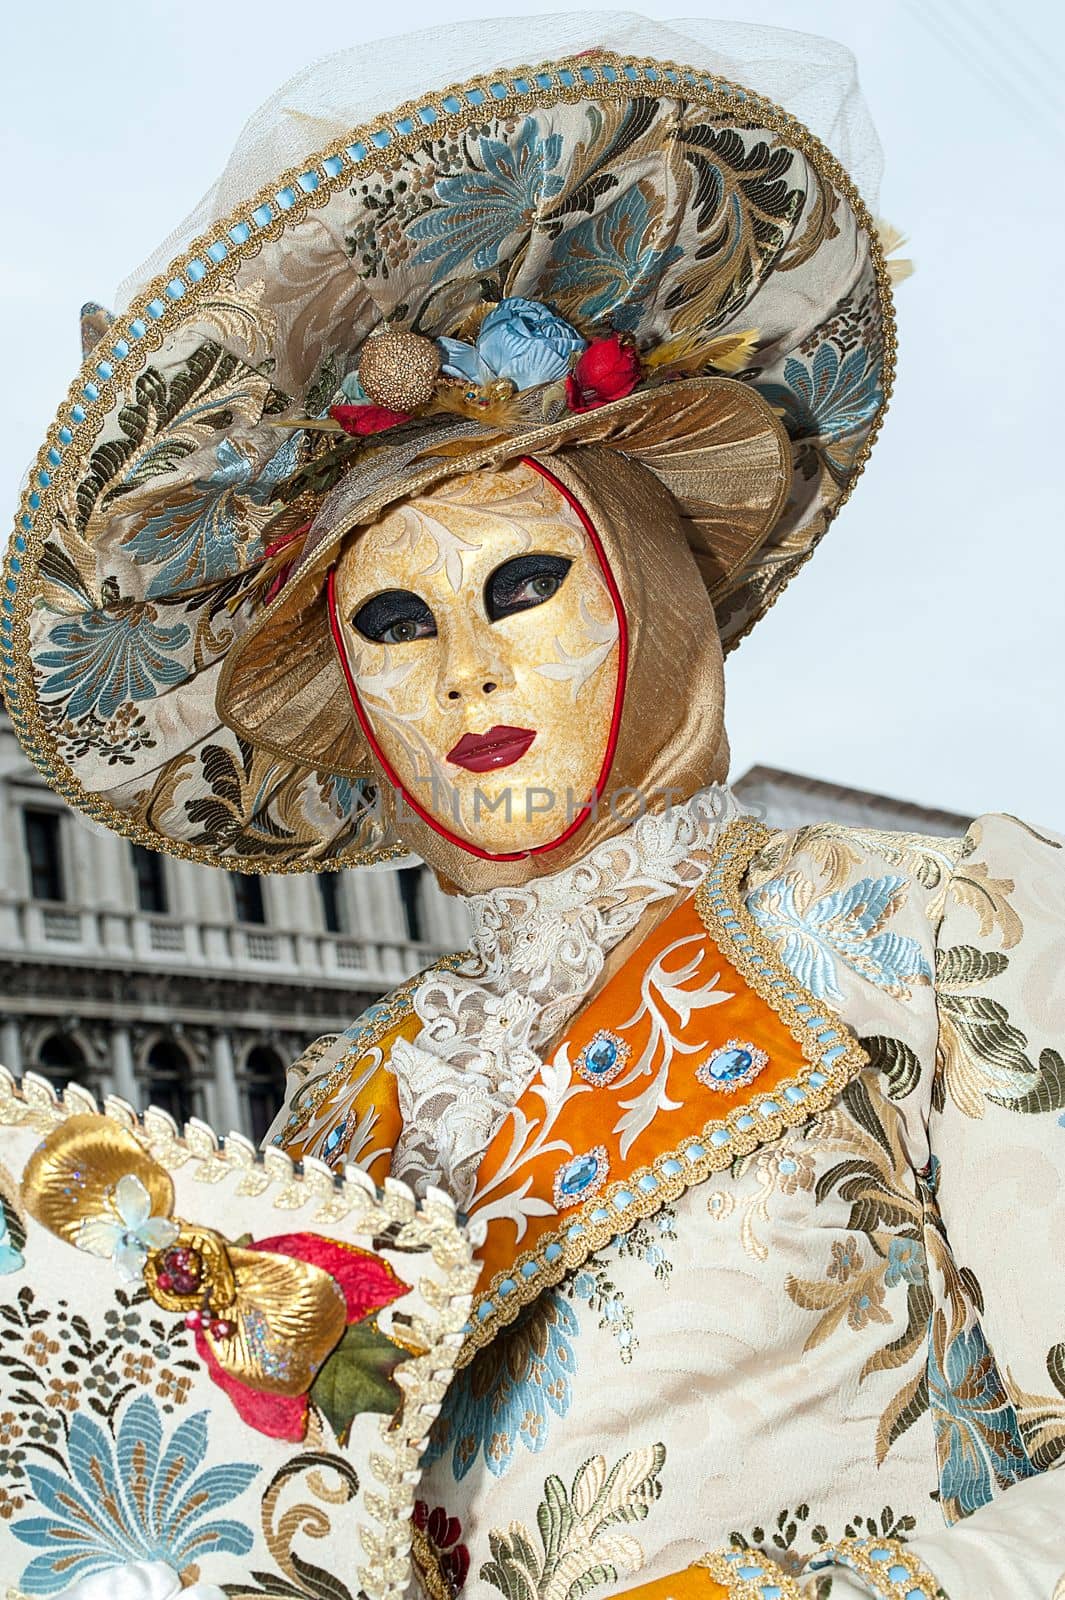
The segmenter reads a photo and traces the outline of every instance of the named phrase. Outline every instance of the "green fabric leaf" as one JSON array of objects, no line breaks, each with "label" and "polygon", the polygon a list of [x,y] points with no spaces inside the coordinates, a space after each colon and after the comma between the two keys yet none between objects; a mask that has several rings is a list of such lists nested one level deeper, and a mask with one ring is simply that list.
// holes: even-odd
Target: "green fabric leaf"
[{"label": "green fabric leaf", "polygon": [[987,1098],[1006,1109],[1023,1114],[1038,1114],[1062,1110],[1065,1106],[1065,1060],[1059,1052],[1047,1047],[1042,1053],[1039,1060],[1038,1074],[1032,1086],[1025,1094],[1013,1098],[989,1094]]},{"label": "green fabric leaf", "polygon": [[986,982],[1002,973],[1008,967],[1008,958],[1000,953],[979,950],[976,946],[958,945],[948,949],[936,951],[937,985],[941,987],[969,987]]},{"label": "green fabric leaf", "polygon": [[369,1318],[348,1327],[340,1343],[324,1364],[309,1394],[311,1400],[325,1416],[339,1441],[345,1442],[352,1422],[357,1415],[370,1412],[391,1415],[397,1410],[401,1396],[392,1376],[396,1368],[409,1354],[378,1329],[374,1320]]},{"label": "green fabric leaf", "polygon": [[870,1064],[885,1080],[889,1097],[896,1102],[906,1098],[917,1085],[920,1077],[921,1063],[915,1051],[901,1040],[886,1036],[868,1036],[859,1041],[870,1057]]},{"label": "green fabric leaf", "polygon": [[980,995],[953,995],[940,992],[939,1000],[941,1011],[949,1017],[967,1048],[978,1062],[1017,1073],[1031,1075],[1036,1071],[1026,1055],[1027,1039],[1023,1032],[1011,1024],[1005,1007],[999,1002]]}]

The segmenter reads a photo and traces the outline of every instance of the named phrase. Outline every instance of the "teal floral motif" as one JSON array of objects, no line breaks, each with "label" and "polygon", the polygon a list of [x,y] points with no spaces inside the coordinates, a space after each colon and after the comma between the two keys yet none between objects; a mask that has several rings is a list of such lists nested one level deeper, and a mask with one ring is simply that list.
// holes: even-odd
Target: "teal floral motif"
[{"label": "teal floral motif", "polygon": [[636,331],[645,310],[645,301],[653,295],[667,269],[685,254],[679,245],[660,246],[663,203],[648,182],[629,186],[603,210],[565,232],[556,244],[546,280],[549,292],[584,322],[607,324],[616,331]]},{"label": "teal floral motif", "polygon": [[633,333],[644,314],[644,302],[654,294],[666,271],[685,254],[678,244],[660,248],[663,206],[650,184],[632,184],[605,209],[561,234],[548,269],[548,291],[586,323],[603,323],[619,333]]},{"label": "teal floral motif", "polygon": [[146,592],[150,600],[214,583],[238,573],[262,551],[258,528],[249,523],[248,508],[267,505],[273,498],[278,484],[295,472],[299,451],[299,437],[293,434],[254,477],[253,463],[228,440],[223,440],[216,449],[217,469],[209,478],[195,486],[190,499],[172,504],[146,521],[126,542],[125,547],[134,562],[156,568]]},{"label": "teal floral motif", "polygon": [[913,1285],[923,1285],[926,1277],[925,1251],[920,1240],[904,1236],[897,1236],[890,1239],[885,1275],[885,1284],[891,1288],[902,1282]]},{"label": "teal floral motif", "polygon": [[580,1330],[575,1312],[557,1292],[543,1294],[511,1327],[500,1332],[491,1344],[453,1380],[428,1448],[427,1464],[450,1452],[452,1469],[457,1480],[464,1477],[482,1454],[490,1471],[499,1478],[509,1469],[518,1443],[534,1454],[544,1450],[548,1440],[550,1413],[563,1418],[571,1405],[571,1379],[577,1365],[573,1346]]},{"label": "teal floral motif", "polygon": [[28,1459],[25,1464],[25,1477],[44,1514],[20,1519],[10,1529],[19,1542],[42,1550],[23,1571],[18,1584],[26,1595],[55,1595],[75,1581],[135,1561],[164,1561],[179,1572],[214,1553],[245,1555],[253,1548],[253,1534],[243,1521],[212,1518],[214,1513],[242,1495],[261,1469],[252,1463],[228,1462],[199,1471],[208,1446],[206,1411],[189,1416],[175,1428],[169,1442],[164,1441],[162,1422],[152,1397],[142,1393],[127,1408],[114,1439],[90,1416],[80,1412],[71,1422],[66,1446],[67,1473]]},{"label": "teal floral motif", "polygon": [[47,641],[56,648],[41,652],[38,665],[52,672],[40,690],[45,695],[68,695],[66,714],[72,720],[95,712],[106,721],[125,703],[154,699],[162,688],[172,688],[188,679],[192,667],[175,658],[175,652],[187,645],[191,636],[185,623],[158,626],[158,613],[152,604],[115,603],[110,609],[91,609],[75,620],[62,622],[50,630]]},{"label": "teal floral motif", "polygon": [[434,281],[440,282],[462,267],[481,273],[495,267],[505,240],[518,230],[527,227],[542,203],[559,195],[564,180],[553,173],[562,156],[562,135],[557,133],[541,138],[535,118],[526,118],[512,143],[488,136],[481,137],[477,146],[482,170],[471,170],[437,182],[434,208],[409,224],[409,237],[424,244],[412,265],[435,264]]},{"label": "teal floral motif", "polygon": [[12,1236],[9,1226],[6,1211],[0,1201],[0,1275],[10,1274],[20,1270],[25,1264],[24,1256]]},{"label": "teal floral motif", "polygon": [[[632,1308],[624,1293],[610,1277],[609,1258],[588,1263],[567,1280],[562,1291],[572,1300],[583,1302],[598,1318],[598,1328],[610,1332],[616,1342],[622,1362],[629,1364],[639,1347]],[[640,1220],[627,1234],[617,1236],[611,1243],[611,1253],[616,1252],[618,1258],[639,1261],[649,1268],[657,1282],[667,1288],[674,1268],[668,1252],[668,1241],[676,1241],[676,1212],[670,1207],[666,1207],[652,1218]]]},{"label": "teal floral motif", "polygon": [[779,948],[782,959],[800,983],[820,999],[843,1002],[838,962],[896,998],[909,999],[913,985],[925,985],[933,979],[930,965],[916,939],[890,931],[886,925],[904,903],[909,887],[907,878],[891,875],[863,879],[844,889],[817,897],[812,883],[797,872],[770,880],[748,896],[747,907],[759,926]]},{"label": "teal floral motif", "polygon": [[787,358],[784,367],[784,384],[770,383],[757,385],[763,397],[782,412],[785,427],[793,440],[818,437],[832,439],[866,428],[883,404],[880,356],[863,345],[844,355],[832,340],[822,344],[808,363],[796,357]]},{"label": "teal floral motif", "polygon": [[1026,1452],[1016,1412],[1007,1395],[995,1361],[979,1323],[947,1340],[943,1315],[938,1312],[928,1347],[928,1388],[939,1463],[941,1504],[948,1522],[957,1521],[991,1500],[995,1492],[1036,1473]]}]

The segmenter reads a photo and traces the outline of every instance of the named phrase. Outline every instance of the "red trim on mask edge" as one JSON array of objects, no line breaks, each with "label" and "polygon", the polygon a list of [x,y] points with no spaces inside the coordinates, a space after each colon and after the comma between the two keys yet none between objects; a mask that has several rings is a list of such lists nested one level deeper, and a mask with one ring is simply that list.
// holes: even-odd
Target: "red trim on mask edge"
[{"label": "red trim on mask edge", "polygon": [[568,488],[540,463],[530,457],[521,457],[522,463],[531,467],[550,482],[576,513],[593,547],[617,615],[619,626],[619,651],[617,681],[606,750],[590,803],[585,805],[561,835],[545,844],[510,853],[492,853],[472,844],[445,827],[404,787],[376,739],[356,687],[339,618],[336,600],[336,567],[331,567],[327,575],[327,600],[330,630],[341,668],[362,733],[393,787],[401,794],[417,816],[442,837],[478,858],[489,861],[521,860],[556,849],[569,840],[585,822],[603,791],[616,753],[628,665],[628,629],[620,592],[609,566],[604,549],[587,511]]}]

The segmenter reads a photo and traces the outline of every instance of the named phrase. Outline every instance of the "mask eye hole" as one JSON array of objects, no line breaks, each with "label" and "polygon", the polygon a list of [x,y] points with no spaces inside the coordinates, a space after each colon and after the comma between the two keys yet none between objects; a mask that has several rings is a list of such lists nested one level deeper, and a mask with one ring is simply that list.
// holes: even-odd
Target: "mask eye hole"
[{"label": "mask eye hole", "polygon": [[540,605],[551,599],[561,586],[572,564],[569,559],[545,552],[536,552],[513,558],[503,563],[492,572],[484,586],[484,605],[489,621],[493,622],[511,614]]},{"label": "mask eye hole", "polygon": [[410,590],[391,590],[375,596],[365,602],[351,618],[352,627],[365,638],[374,642],[390,644],[401,644],[436,635],[437,629],[433,613],[423,599]]}]

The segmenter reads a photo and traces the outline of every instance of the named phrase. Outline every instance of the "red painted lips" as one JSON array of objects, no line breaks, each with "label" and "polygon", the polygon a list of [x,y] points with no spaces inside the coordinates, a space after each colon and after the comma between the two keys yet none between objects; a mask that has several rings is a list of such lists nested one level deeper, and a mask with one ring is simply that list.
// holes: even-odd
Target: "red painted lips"
[{"label": "red painted lips", "polygon": [[537,731],[497,725],[483,735],[465,734],[446,756],[448,761],[473,772],[482,772],[502,768],[519,760],[530,747],[536,736]]}]

